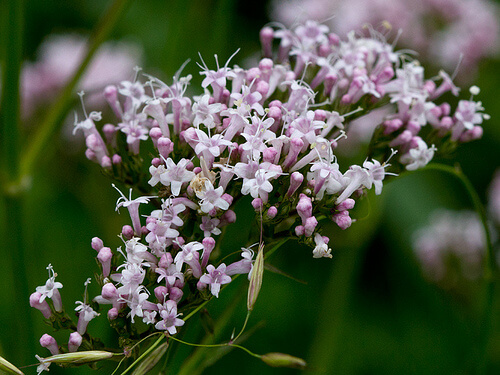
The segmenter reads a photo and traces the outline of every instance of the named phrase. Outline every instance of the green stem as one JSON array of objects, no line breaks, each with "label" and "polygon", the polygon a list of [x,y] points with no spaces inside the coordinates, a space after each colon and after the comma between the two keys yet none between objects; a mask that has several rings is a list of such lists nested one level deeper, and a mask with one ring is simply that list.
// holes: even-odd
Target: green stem
[{"label": "green stem", "polygon": [[[23,349],[12,352],[13,345],[4,345],[10,357],[17,363],[29,363],[35,352],[35,340],[33,322],[31,318],[31,309],[27,302],[30,294],[28,282],[25,271],[26,263],[25,241],[23,235],[23,200],[12,187],[9,182],[14,179],[18,171],[20,151],[20,76],[23,53],[24,10],[25,4],[24,0],[10,0],[1,4],[2,14],[2,62],[3,70],[1,94],[0,155],[2,162],[2,176],[0,196],[4,195],[4,211],[2,217],[3,230],[1,234],[7,241],[7,245],[1,253],[3,259],[12,259],[12,269],[8,269],[13,288],[6,301],[7,305],[13,305],[15,301],[24,301],[10,310],[10,320],[13,324],[10,329],[5,325],[4,343],[18,342],[23,343]],[[18,319],[21,315],[22,320]]]},{"label": "green stem", "polygon": [[126,369],[121,373],[121,375],[125,375],[127,373],[137,364],[141,361],[155,349],[163,340],[166,336],[162,335],[143,353]]},{"label": "green stem", "polygon": [[486,373],[487,367],[487,360],[490,332],[493,317],[494,289],[497,269],[496,258],[492,243],[490,229],[487,222],[486,212],[477,192],[468,178],[467,178],[458,165],[454,167],[440,164],[430,164],[423,170],[435,170],[448,173],[459,179],[470,197],[475,209],[481,220],[485,235],[486,245],[486,260],[484,266],[484,276],[486,283],[485,300],[485,304],[483,312],[483,318],[481,323],[480,334],[481,342],[479,347],[478,364],[476,370],[478,374]]},{"label": "green stem", "polygon": [[235,344],[226,343],[218,344],[197,344],[191,343],[178,339],[174,337],[170,337],[170,339],[189,346],[200,347],[210,348],[223,347],[227,346],[230,347],[235,347],[245,351],[246,352],[250,355],[253,356],[257,358],[262,358],[260,357],[262,356],[252,352],[248,349],[242,346]]},{"label": "green stem", "polygon": [[100,46],[106,39],[111,32],[126,9],[132,0],[115,0],[108,10],[102,18],[89,39],[89,48],[87,54],[78,69],[59,95],[53,106],[49,110],[32,139],[33,139],[26,149],[21,158],[18,184],[22,182],[30,179],[36,164],[43,151],[62,122],[74,99],[74,91],[81,77]]},{"label": "green stem", "polygon": [[0,151],[4,160],[2,167],[6,169],[8,178],[12,178],[17,174],[18,161],[20,150],[19,146],[20,136],[19,132],[20,114],[20,95],[19,90],[23,45],[22,40],[23,38],[24,0],[11,0],[2,6],[4,13],[2,20],[4,27],[1,32],[5,36],[2,41],[3,73],[2,79],[1,118],[2,121],[0,139],[1,144]]},{"label": "green stem", "polygon": [[[224,310],[222,316],[218,319],[214,328],[214,335],[207,334],[200,343],[204,344],[211,343],[218,340],[224,330],[230,321],[232,316],[242,297],[245,295],[244,290],[246,286],[245,283],[241,283],[238,289],[231,300],[231,302]],[[206,358],[206,351],[202,348],[197,348],[194,352],[182,365],[177,375],[187,375],[195,373],[196,371],[201,372],[200,370],[201,362]]]}]

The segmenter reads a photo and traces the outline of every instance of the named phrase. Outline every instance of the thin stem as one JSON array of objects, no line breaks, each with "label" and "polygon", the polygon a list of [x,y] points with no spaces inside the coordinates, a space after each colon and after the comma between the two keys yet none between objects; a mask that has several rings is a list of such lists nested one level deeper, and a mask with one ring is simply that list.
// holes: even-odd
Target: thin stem
[{"label": "thin stem", "polygon": [[[271,255],[283,245],[289,238],[284,238],[277,241],[277,242],[275,246],[265,254],[265,259],[269,257]],[[207,303],[211,301],[211,299],[205,301],[183,318],[184,321],[187,321],[189,319],[206,305]],[[234,275],[233,281],[240,276],[239,274],[235,276]],[[229,285],[230,284],[226,284],[222,289],[223,289]]]},{"label": "thin stem", "polygon": [[41,154],[62,122],[73,101],[74,91],[80,79],[100,46],[106,39],[113,29],[132,0],[115,0],[108,10],[102,18],[89,39],[89,48],[87,54],[78,69],[59,95],[55,103],[49,110],[39,127],[37,132],[32,138],[33,140],[22,155],[20,163],[20,169],[18,183],[29,179]]},{"label": "thin stem", "polygon": [[470,197],[475,209],[481,220],[485,235],[487,252],[486,253],[486,259],[484,272],[486,281],[490,282],[494,280],[497,268],[496,264],[494,251],[492,243],[490,230],[487,221],[486,212],[482,203],[475,189],[469,179],[467,178],[458,165],[454,167],[441,164],[429,164],[422,170],[435,170],[448,173],[456,177],[461,181],[469,196]]},{"label": "thin stem", "polygon": [[492,243],[490,229],[487,222],[486,212],[482,203],[475,189],[469,179],[467,178],[458,165],[454,167],[440,164],[430,164],[423,170],[435,170],[445,172],[454,176],[460,180],[472,201],[475,209],[481,220],[485,235],[486,245],[486,260],[484,266],[484,277],[486,282],[485,303],[480,331],[480,337],[481,341],[479,346],[478,363],[476,371],[479,375],[487,372],[487,360],[490,332],[493,317],[494,289],[497,269],[496,258]]},{"label": "thin stem", "polygon": [[236,342],[238,339],[243,333],[247,325],[249,318],[251,314],[251,310],[248,310],[247,313],[244,323],[240,331],[236,337],[231,341]]},{"label": "thin stem", "polygon": [[125,370],[121,374],[121,375],[125,375],[127,373],[137,364],[141,361],[159,345],[163,339],[167,336],[163,335],[158,338],[156,342],[154,343],[140,356]]},{"label": "thin stem", "polygon": [[170,337],[170,339],[189,346],[210,348],[221,347],[229,346],[227,347],[235,347],[240,349],[257,358],[262,358],[260,357],[262,356],[252,352],[248,349],[236,344],[225,343],[219,344],[197,344],[191,343],[178,339],[174,337]]},{"label": "thin stem", "polygon": [[[246,285],[242,282],[231,300],[231,302],[225,309],[221,317],[218,319],[214,328],[214,333],[206,335],[201,342],[203,344],[211,343],[218,340],[233,315],[235,310],[244,294],[243,291]],[[194,352],[182,365],[177,375],[188,375],[194,373],[195,369],[200,371],[201,362],[205,357],[206,351],[201,348],[197,348]]]}]

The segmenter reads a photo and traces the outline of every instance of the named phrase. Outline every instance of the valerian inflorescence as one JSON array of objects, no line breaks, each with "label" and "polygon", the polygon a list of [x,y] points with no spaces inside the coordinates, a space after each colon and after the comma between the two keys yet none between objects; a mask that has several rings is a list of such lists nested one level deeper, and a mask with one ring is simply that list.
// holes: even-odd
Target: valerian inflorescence
[{"label": "valerian inflorescence", "polygon": [[[196,96],[186,95],[192,76],[181,76],[182,67],[169,85],[154,76],[137,74],[136,79],[107,87],[103,93],[117,119],[115,124],[107,123],[99,130],[95,123],[101,120],[101,113],[92,112],[81,121],[75,121],[75,130],[82,130],[86,140],[86,156],[100,165],[107,176],[131,188],[129,197],[121,193],[116,208],[127,207],[133,225],[125,225],[120,235],[123,245],[113,251],[97,237],[91,241],[102,269],[98,279],[102,289],[100,296],[78,303],[79,324],[72,326],[56,300],[59,287],[53,270],[46,286],[38,288],[29,301],[53,323],[73,331],[67,347],[58,347],[53,338],[44,337],[44,345],[53,352],[100,349],[101,344],[86,332],[87,325],[105,305],[110,306],[106,316],[122,338],[120,342],[125,353],[141,338],[161,330],[174,336],[192,313],[213,296],[217,297],[238,274],[248,275],[252,289],[248,300],[249,310],[253,309],[262,278],[265,253],[285,239],[295,237],[310,247],[314,258],[333,258],[328,236],[322,235],[321,220],[331,220],[344,230],[352,225],[351,211],[365,190],[373,189],[380,195],[386,177],[423,167],[437,154],[454,149],[460,143],[479,138],[482,133],[481,122],[487,118],[479,101],[461,99],[456,109],[439,99],[447,92],[458,95],[459,90],[445,72],[432,79],[425,79],[424,69],[418,62],[397,51],[378,34],[361,38],[350,32],[344,40],[313,20],[292,29],[265,27],[260,34],[264,56],[257,65],[246,69],[230,65],[230,59],[221,67],[216,56],[214,69],[201,58],[202,88]],[[360,165],[340,165],[335,153],[352,121],[382,108],[385,115],[374,132],[365,161]],[[256,227],[238,256],[221,253],[222,232],[236,220],[235,205],[241,201],[254,209]],[[259,267],[255,272],[253,243],[259,244]],[[273,56],[273,44],[278,45],[277,55]]]}]

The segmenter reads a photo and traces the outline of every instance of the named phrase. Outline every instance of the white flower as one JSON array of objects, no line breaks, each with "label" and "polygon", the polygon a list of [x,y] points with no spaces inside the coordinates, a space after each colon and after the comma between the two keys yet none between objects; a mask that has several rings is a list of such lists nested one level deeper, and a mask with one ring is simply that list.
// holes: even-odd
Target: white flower
[{"label": "white flower", "polygon": [[316,246],[313,250],[313,257],[316,258],[326,257],[327,258],[332,258],[331,252],[331,248],[329,248],[323,237],[318,233],[316,233],[315,236],[314,241],[315,239]]},{"label": "white flower", "polygon": [[423,139],[419,139],[418,142],[417,148],[410,149],[407,153],[400,158],[400,161],[405,164],[407,164],[406,169],[410,171],[414,171],[427,165],[432,159],[436,150],[437,150],[433,144],[430,149]]}]

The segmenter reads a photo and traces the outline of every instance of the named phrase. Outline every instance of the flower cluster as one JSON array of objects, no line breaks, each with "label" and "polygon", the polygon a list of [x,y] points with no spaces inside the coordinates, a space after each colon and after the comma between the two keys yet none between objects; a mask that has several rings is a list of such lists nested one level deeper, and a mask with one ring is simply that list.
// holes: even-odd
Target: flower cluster
[{"label": "flower cluster", "polygon": [[[425,166],[441,148],[448,151],[459,143],[477,138],[482,134],[481,122],[486,117],[479,102],[463,99],[453,111],[451,104],[435,102],[446,91],[458,95],[458,89],[444,71],[438,76],[439,84],[425,78],[423,67],[398,52],[378,35],[361,38],[350,32],[344,40],[313,20],[291,29],[264,27],[260,34],[264,56],[256,66],[246,69],[229,65],[231,58],[221,67],[215,55],[215,68],[210,68],[201,58],[202,92],[197,96],[186,95],[192,76],[181,76],[182,67],[169,84],[149,75],[105,88],[104,95],[118,121],[104,125],[101,132],[95,124],[103,115],[94,111],[75,123],[75,130],[82,130],[86,139],[86,157],[100,165],[108,176],[146,195],[133,199],[133,189],[127,198],[121,191],[116,208],[126,207],[132,222],[121,229],[122,246],[114,252],[97,237],[91,241],[101,267],[100,283],[103,291],[91,303],[81,302],[76,310],[81,320],[75,331],[85,338],[86,323],[96,316],[102,305],[110,305],[107,317],[120,334],[124,327],[139,320],[146,324],[145,332],[166,331],[172,336],[186,322],[179,317],[213,296],[218,297],[223,286],[231,282],[237,274],[251,274],[254,263],[251,243],[270,246],[293,236],[310,247],[314,258],[332,258],[329,238],[322,234],[320,220],[331,220],[342,229],[350,228],[355,202],[369,189],[380,195],[386,177]],[[352,121],[377,109],[384,108],[387,112],[373,136],[369,154],[361,165],[340,166],[335,153]],[[251,232],[239,256],[221,253],[221,239],[227,226],[236,221],[237,201],[255,211],[256,230]],[[138,212],[141,205],[154,208],[144,217]],[[273,44],[276,39],[279,49],[273,61]],[[52,317],[50,306],[44,316]],[[44,303],[37,294],[38,303]]]},{"label": "flower cluster", "polygon": [[486,0],[425,0],[416,2],[409,0],[304,0],[275,0],[272,9],[273,18],[288,25],[308,19],[325,20],[334,29],[341,33],[346,33],[352,30],[362,31],[368,25],[379,26],[401,30],[398,44],[416,51],[429,63],[440,64],[452,71],[463,57],[462,64],[459,75],[462,80],[470,82],[481,60],[495,55],[498,51],[499,24],[498,19],[499,8],[495,2]]}]

